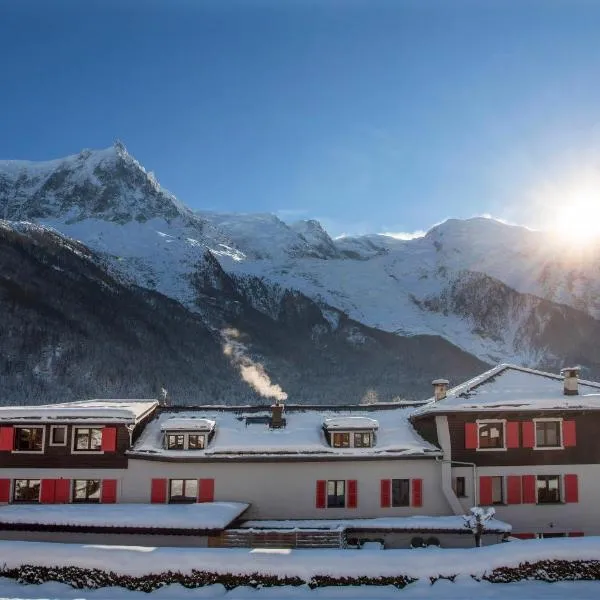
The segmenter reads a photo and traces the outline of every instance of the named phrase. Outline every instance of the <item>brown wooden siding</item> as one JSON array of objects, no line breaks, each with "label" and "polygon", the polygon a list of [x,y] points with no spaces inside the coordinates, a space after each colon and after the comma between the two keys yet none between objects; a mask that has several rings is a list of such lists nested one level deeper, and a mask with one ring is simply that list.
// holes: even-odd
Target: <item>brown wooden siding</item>
[{"label": "brown wooden siding", "polygon": [[[452,450],[452,460],[473,462],[480,466],[556,465],[563,464],[589,464],[600,463],[600,413],[592,411],[586,412],[565,412],[559,415],[554,412],[521,413],[517,414],[509,412],[499,413],[456,413],[448,416]],[[520,422],[543,418],[561,417],[565,420],[575,420],[576,426],[577,446],[562,449],[538,450],[523,447],[494,451],[480,451],[465,448],[465,423],[474,422],[478,419],[502,419]],[[519,426],[520,446],[522,443],[522,432]]]},{"label": "brown wooden siding", "polygon": [[[85,424],[72,424],[55,422],[51,425],[67,425],[67,444],[63,446],[50,446],[50,439],[51,424],[42,425],[38,423],[18,423],[13,426],[45,427],[45,445],[43,453],[22,453],[0,452],[0,465],[5,468],[83,468],[104,469],[127,468],[127,457],[125,453],[129,447],[129,434],[124,424],[111,424],[106,426],[115,426],[117,430],[116,447],[116,452],[92,453],[71,454],[73,427],[86,427]],[[92,425],[99,425],[99,422]]]}]

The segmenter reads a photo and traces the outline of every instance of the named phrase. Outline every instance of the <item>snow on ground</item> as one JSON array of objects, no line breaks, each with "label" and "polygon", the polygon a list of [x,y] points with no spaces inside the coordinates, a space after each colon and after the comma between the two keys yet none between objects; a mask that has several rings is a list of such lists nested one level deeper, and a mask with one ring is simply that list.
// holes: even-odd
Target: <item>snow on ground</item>
[{"label": "snow on ground", "polygon": [[482,548],[452,549],[429,548],[405,550],[271,549],[249,549],[243,548],[221,549],[154,547],[136,547],[4,541],[0,542],[1,563],[8,568],[15,568],[25,564],[43,566],[71,566],[109,570],[121,574],[134,576],[171,571],[186,573],[199,569],[214,573],[257,574],[299,577],[306,581],[318,575],[345,577],[363,575],[369,577],[407,575],[420,579],[439,576],[462,575],[480,575],[502,566],[517,566],[522,563],[549,559],[566,560],[600,560],[600,537],[587,537],[520,541],[493,545]]},{"label": "snow on ground", "polygon": [[59,525],[125,528],[129,527],[177,529],[223,529],[247,509],[249,504],[235,502],[214,502],[210,503],[184,504],[102,504],[24,505],[15,504],[0,506],[0,523],[46,524]]},{"label": "snow on ground", "polygon": [[600,595],[600,582],[562,582],[549,584],[542,582],[523,582],[504,584],[479,583],[469,578],[460,578],[454,583],[446,581],[436,582],[433,586],[427,581],[420,581],[401,590],[391,586],[324,587],[312,590],[306,586],[294,587],[290,586],[258,589],[243,587],[228,591],[221,585],[213,585],[202,588],[188,589],[178,585],[171,585],[148,594],[140,591],[131,591],[120,588],[105,588],[94,590],[77,590],[63,584],[49,583],[38,585],[23,585],[7,579],[0,579],[0,600],[181,600],[206,600],[210,599],[233,600],[423,600],[465,600],[471,598],[482,600],[533,600],[540,598],[547,600],[563,600],[570,597],[579,600],[596,600]]},{"label": "snow on ground", "polygon": [[[361,411],[361,417],[373,420],[381,419],[375,446],[371,448],[331,448],[327,442],[322,428],[325,419],[354,416],[352,411],[285,410],[286,428],[271,429],[267,422],[259,423],[246,421],[246,416],[255,417],[259,416],[270,417],[270,412],[245,414],[241,411],[228,411],[207,407],[201,410],[171,412],[165,412],[148,424],[130,454],[147,454],[180,457],[251,454],[295,454],[302,453],[336,455],[371,455],[389,452],[395,454],[423,454],[432,455],[440,451],[418,436],[408,419],[413,408],[403,408],[367,411]],[[183,419],[199,417],[216,422],[215,435],[206,449],[184,450],[168,450],[164,448],[162,427],[172,417]]]}]

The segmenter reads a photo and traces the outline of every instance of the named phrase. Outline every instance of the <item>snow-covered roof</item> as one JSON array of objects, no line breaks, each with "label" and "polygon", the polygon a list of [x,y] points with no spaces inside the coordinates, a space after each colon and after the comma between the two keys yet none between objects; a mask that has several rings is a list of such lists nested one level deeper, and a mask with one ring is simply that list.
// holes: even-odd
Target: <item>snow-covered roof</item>
[{"label": "snow-covered roof", "polygon": [[323,423],[324,427],[329,430],[351,430],[355,429],[366,430],[364,429],[373,430],[379,429],[379,423],[376,419],[360,416],[343,416],[338,417],[326,418]]},{"label": "snow-covered roof", "polygon": [[161,431],[202,431],[209,432],[213,430],[216,424],[214,420],[207,419],[199,417],[190,416],[186,417],[172,417],[164,421],[161,425]]},{"label": "snow-covered roof", "polygon": [[0,422],[13,421],[27,422],[77,420],[96,421],[101,423],[110,422],[136,423],[147,415],[158,406],[158,401],[150,399],[105,400],[96,399],[90,400],[34,406],[0,407]]},{"label": "snow-covered roof", "polygon": [[[438,455],[439,449],[422,439],[416,432],[409,421],[409,416],[413,409],[400,404],[398,408],[386,408],[373,448],[333,448],[327,442],[323,428],[324,420],[330,418],[347,418],[359,416],[372,425],[383,409],[358,407],[341,410],[325,409],[306,410],[300,407],[286,407],[286,426],[275,430],[269,427],[270,408],[261,413],[255,410],[229,409],[222,407],[201,407],[183,411],[163,412],[147,424],[129,454],[141,457],[159,457],[196,460],[232,456],[295,456],[302,455],[340,457],[346,456],[399,455]],[[196,417],[216,422],[215,435],[206,448],[189,450],[167,450],[163,444],[164,424],[174,417],[186,419]]]},{"label": "snow-covered roof", "polygon": [[248,508],[249,504],[236,502],[215,502],[211,503],[179,504],[96,504],[24,505],[14,504],[0,507],[0,529],[4,525],[61,526],[79,528],[100,528],[113,527],[121,531],[134,528],[138,529],[219,530],[225,528]]},{"label": "snow-covered roof", "polygon": [[[381,530],[408,531],[458,531],[471,534],[471,529],[465,527],[465,521],[462,516],[425,516],[368,518],[360,519],[310,519],[288,520],[249,520],[242,523],[239,527],[264,530]],[[512,525],[491,517],[485,524],[485,531],[490,532],[496,532],[507,533],[512,531]]]},{"label": "snow-covered roof", "polygon": [[579,380],[579,395],[570,396],[564,395],[564,378],[560,375],[545,372],[509,364],[501,364],[478,376],[449,390],[445,398],[436,402],[434,398],[430,398],[428,403],[412,412],[414,417],[425,414],[461,411],[534,410],[555,410],[600,409],[600,383],[583,380]]}]

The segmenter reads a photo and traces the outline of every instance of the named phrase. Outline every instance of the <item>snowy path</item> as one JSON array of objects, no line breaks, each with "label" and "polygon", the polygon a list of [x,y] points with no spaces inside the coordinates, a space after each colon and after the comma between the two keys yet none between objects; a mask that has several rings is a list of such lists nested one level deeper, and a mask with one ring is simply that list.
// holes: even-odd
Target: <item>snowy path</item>
[{"label": "snowy path", "polygon": [[189,600],[205,600],[209,599],[234,600],[385,600],[464,600],[471,597],[481,600],[530,600],[541,598],[545,600],[563,600],[570,597],[579,600],[595,600],[600,597],[600,582],[570,582],[549,584],[541,582],[527,582],[507,584],[478,583],[467,578],[456,583],[439,582],[432,586],[427,582],[419,582],[401,590],[390,587],[346,587],[311,590],[306,587],[296,588],[267,588],[260,590],[240,588],[228,592],[220,585],[192,590],[176,585],[166,587],[150,594],[114,588],[107,588],[96,590],[76,590],[63,584],[51,583],[39,585],[21,585],[7,579],[0,579],[0,600]]}]

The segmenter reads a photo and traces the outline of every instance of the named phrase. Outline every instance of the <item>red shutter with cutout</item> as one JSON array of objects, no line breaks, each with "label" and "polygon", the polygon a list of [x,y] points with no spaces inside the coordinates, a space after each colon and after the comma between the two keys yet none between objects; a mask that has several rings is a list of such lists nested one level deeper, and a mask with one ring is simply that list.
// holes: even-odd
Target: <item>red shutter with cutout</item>
[{"label": "red shutter with cutout", "polygon": [[0,451],[13,451],[13,428],[9,426],[0,427]]},{"label": "red shutter with cutout", "polygon": [[524,448],[534,448],[535,444],[535,426],[533,421],[522,422],[522,440]]},{"label": "red shutter with cutout", "polygon": [[317,480],[316,485],[316,508],[326,508],[326,487],[327,485],[326,480]]},{"label": "red shutter with cutout", "polygon": [[423,502],[422,485],[422,479],[412,479],[411,483],[412,491],[412,498],[411,507],[422,507]]},{"label": "red shutter with cutout", "polygon": [[8,503],[10,500],[10,491],[11,479],[0,479],[0,503]]},{"label": "red shutter with cutout", "polygon": [[55,494],[56,480],[52,479],[42,479],[41,482],[40,503],[45,503],[50,504],[55,503]]},{"label": "red shutter with cutout", "polygon": [[519,448],[519,422],[513,422],[509,421],[506,425],[506,432],[507,448],[511,449],[515,448]]},{"label": "red shutter with cutout", "polygon": [[348,480],[347,484],[348,486],[348,493],[347,508],[357,508],[358,500],[357,493],[357,480]]},{"label": "red shutter with cutout", "polygon": [[578,478],[577,474],[565,474],[564,477],[565,499],[565,503],[578,503]]},{"label": "red shutter with cutout", "polygon": [[116,452],[116,445],[117,431],[116,427],[104,427],[102,430],[102,434],[101,449],[105,452]]},{"label": "red shutter with cutout", "polygon": [[509,475],[507,478],[507,504],[521,504],[522,500],[521,493],[521,477],[517,475]]},{"label": "red shutter with cutout", "polygon": [[167,499],[167,479],[152,479],[151,486],[151,503],[165,503]]},{"label": "red shutter with cutout", "polygon": [[380,502],[381,508],[389,508],[391,505],[391,479],[382,479],[380,483]]},{"label": "red shutter with cutout", "polygon": [[116,503],[117,491],[117,480],[113,479],[102,479],[101,499],[101,503]]},{"label": "red shutter with cutout", "polygon": [[70,499],[70,479],[56,479],[55,482],[55,503],[69,503]]},{"label": "red shutter with cutout", "polygon": [[479,506],[488,506],[492,504],[492,476],[480,476],[479,481]]},{"label": "red shutter with cutout", "polygon": [[522,475],[522,499],[523,503],[530,503],[535,504],[537,500],[536,487],[536,475]]},{"label": "red shutter with cutout", "polygon": [[477,423],[465,423],[465,449],[478,449],[478,427]]},{"label": "red shutter with cutout", "polygon": [[563,443],[564,447],[576,447],[576,424],[574,420],[570,420],[568,421],[563,421],[562,427]]},{"label": "red shutter with cutout", "polygon": [[199,479],[199,494],[198,501],[202,503],[205,502],[214,502],[214,479]]}]

